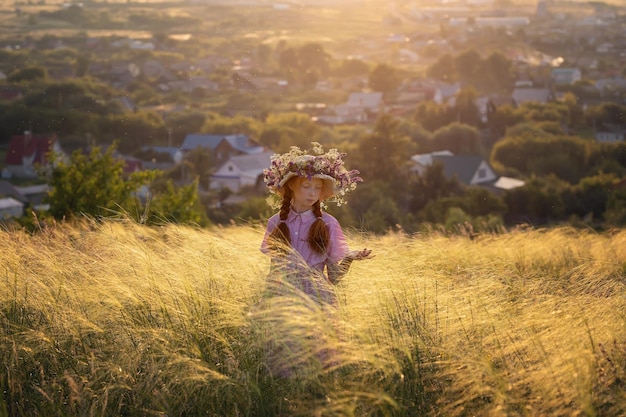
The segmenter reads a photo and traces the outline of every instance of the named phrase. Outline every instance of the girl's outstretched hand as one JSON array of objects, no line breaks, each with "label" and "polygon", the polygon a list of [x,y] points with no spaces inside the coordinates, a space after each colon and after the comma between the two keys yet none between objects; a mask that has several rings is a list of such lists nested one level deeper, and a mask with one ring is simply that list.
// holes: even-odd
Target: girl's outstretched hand
[{"label": "girl's outstretched hand", "polygon": [[374,257],[375,256],[371,255],[372,250],[370,249],[363,249],[361,250],[356,250],[350,251],[346,257],[347,259],[354,260],[359,260],[370,259]]}]

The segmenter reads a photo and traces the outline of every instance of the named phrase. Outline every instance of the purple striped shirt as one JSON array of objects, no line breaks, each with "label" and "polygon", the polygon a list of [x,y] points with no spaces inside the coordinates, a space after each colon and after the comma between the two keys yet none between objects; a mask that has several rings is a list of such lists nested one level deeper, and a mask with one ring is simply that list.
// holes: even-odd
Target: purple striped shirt
[{"label": "purple striped shirt", "polygon": [[[333,216],[325,212],[322,212],[322,219],[329,228],[330,236],[329,244],[326,253],[321,254],[312,250],[307,240],[310,227],[316,219],[315,215],[311,209],[299,214],[291,209],[286,222],[289,228],[292,246],[296,253],[289,255],[296,264],[303,260],[310,267],[323,273],[326,264],[337,264],[340,260],[344,258],[349,251],[345,236],[339,223]],[[278,212],[269,219],[263,241],[261,245],[261,250],[264,254],[270,252],[268,241],[269,234],[277,227],[281,220]]]}]

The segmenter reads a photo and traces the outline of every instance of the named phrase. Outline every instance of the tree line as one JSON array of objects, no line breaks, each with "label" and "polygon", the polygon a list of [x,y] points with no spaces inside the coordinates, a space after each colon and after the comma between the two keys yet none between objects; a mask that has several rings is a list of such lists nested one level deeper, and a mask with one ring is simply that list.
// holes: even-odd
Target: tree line
[{"label": "tree line", "polygon": [[[525,103],[518,107],[506,105],[491,109],[487,116],[477,106],[478,91],[471,86],[458,91],[453,105],[422,101],[407,117],[380,116],[373,126],[324,126],[314,123],[306,113],[264,111],[248,116],[191,105],[184,110],[163,116],[152,110],[126,111],[119,99],[120,91],[89,77],[60,82],[49,80],[44,67],[26,66],[11,72],[4,86],[19,87],[26,92],[21,100],[0,103],[0,142],[26,130],[59,135],[63,147],[73,152],[70,164],[45,179],[61,184],[78,175],[74,171],[115,167],[115,151],[147,159],[143,145],[179,145],[187,133],[233,134],[243,133],[278,153],[292,146],[308,147],[313,140],[349,152],[348,164],[360,170],[367,182],[358,188],[348,206],[333,210],[346,224],[376,232],[398,227],[411,232],[432,224],[449,225],[465,224],[492,229],[524,222],[547,224],[558,222],[587,223],[598,227],[619,226],[625,221],[623,181],[625,165],[624,144],[598,144],[592,136],[597,129],[615,127],[623,129],[625,106],[615,102],[583,107],[571,91],[558,103]],[[103,214],[102,208],[133,213],[144,221],[162,219],[203,224],[264,219],[269,214],[263,196],[249,189],[248,201],[238,206],[222,206],[227,190],[203,197],[179,184],[186,182],[209,190],[208,177],[216,162],[200,150],[188,156],[182,165],[169,172],[151,174],[138,179],[125,178],[117,167],[102,178],[118,178],[123,193],[112,192],[94,206],[64,206],[60,200],[80,202],[82,198],[61,197],[62,186],[50,196],[55,217],[62,218],[72,213]],[[527,186],[497,196],[481,188],[465,187],[453,178],[446,178],[441,167],[434,166],[419,178],[408,175],[407,163],[410,155],[447,149],[458,155],[482,155],[499,174],[526,180]],[[311,44],[298,48],[282,45],[278,55],[281,71],[291,71],[295,78],[325,76],[333,65],[334,71],[367,72],[361,61],[346,61],[337,67],[322,48]],[[454,68],[471,65],[480,76],[506,70],[506,62],[491,56],[483,60],[471,53],[439,60],[432,71],[448,62]],[[270,110],[277,97],[258,92],[251,93],[231,91],[223,93],[232,110],[247,104]],[[399,74],[392,68],[381,64],[369,72],[370,84],[390,91],[398,86]],[[140,82],[128,86],[132,98],[154,97],[155,91]],[[134,191],[140,182],[152,186],[152,200],[138,201]],[[85,154],[82,149],[95,143],[100,146],[99,154]],[[12,60],[18,59],[12,53],[0,52]],[[454,78],[463,74],[449,70]],[[186,208],[174,214],[178,207]]]}]

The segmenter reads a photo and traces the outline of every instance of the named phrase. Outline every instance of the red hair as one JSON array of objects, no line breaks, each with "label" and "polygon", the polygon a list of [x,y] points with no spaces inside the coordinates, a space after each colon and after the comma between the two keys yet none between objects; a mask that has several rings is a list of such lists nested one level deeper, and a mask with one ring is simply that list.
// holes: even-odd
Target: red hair
[{"label": "red hair", "polygon": [[[280,249],[281,246],[291,247],[290,231],[286,222],[291,207],[291,203],[293,196],[293,192],[289,186],[285,186],[284,189],[283,199],[279,214],[281,220],[277,227],[270,233],[269,238],[274,249]],[[312,207],[313,214],[316,216],[316,219],[310,228],[307,240],[310,246],[313,251],[322,254],[326,252],[330,241],[330,233],[328,228],[322,218],[322,211],[319,199]],[[286,185],[291,183],[295,180],[302,180],[298,177],[294,177]]]}]

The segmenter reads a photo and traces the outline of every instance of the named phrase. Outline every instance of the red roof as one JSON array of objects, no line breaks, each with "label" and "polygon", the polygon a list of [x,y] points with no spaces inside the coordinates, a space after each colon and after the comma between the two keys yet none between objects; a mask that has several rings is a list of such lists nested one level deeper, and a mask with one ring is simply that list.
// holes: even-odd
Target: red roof
[{"label": "red roof", "polygon": [[18,99],[22,97],[22,93],[19,90],[15,89],[0,89],[0,99],[4,100],[11,101]]},{"label": "red roof", "polygon": [[125,162],[123,169],[124,174],[131,174],[131,173],[139,171],[143,169],[143,165],[141,161],[136,159],[124,159],[124,164]]},{"label": "red roof", "polygon": [[5,165],[16,165],[20,166],[24,165],[24,160],[27,159],[30,164],[46,164],[46,155],[52,148],[53,143],[56,139],[56,135],[37,135],[27,134],[25,135],[14,135],[11,139],[5,161]]}]

